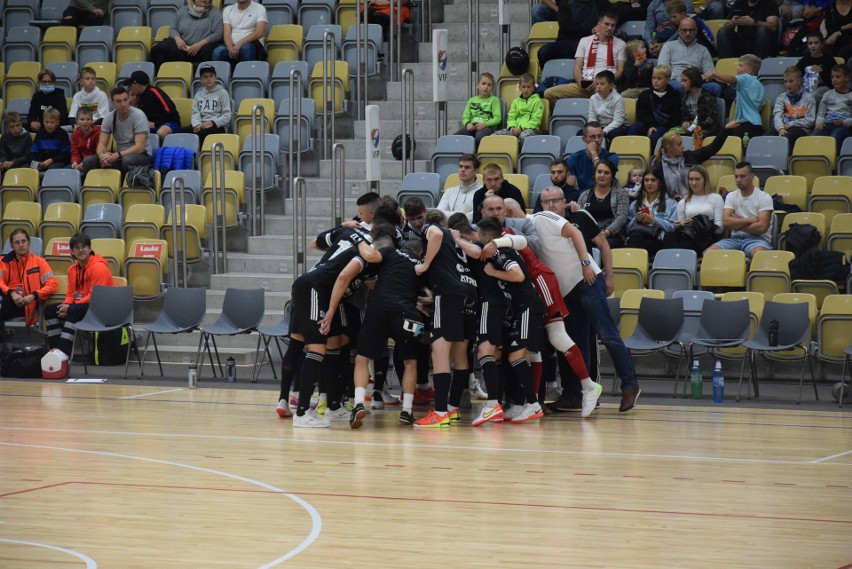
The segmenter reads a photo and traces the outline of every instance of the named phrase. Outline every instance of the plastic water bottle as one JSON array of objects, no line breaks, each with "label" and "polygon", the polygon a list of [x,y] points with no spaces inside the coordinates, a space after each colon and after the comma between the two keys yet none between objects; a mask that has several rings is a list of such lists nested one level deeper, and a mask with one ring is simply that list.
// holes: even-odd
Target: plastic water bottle
[{"label": "plastic water bottle", "polygon": [[693,399],[701,399],[703,396],[703,387],[702,374],[699,363],[699,357],[694,357],[690,375],[691,395]]},{"label": "plastic water bottle", "polygon": [[813,66],[807,66],[805,69],[804,82],[803,80],[805,91],[809,93],[813,93],[818,86],[820,81],[820,75],[814,71]]},{"label": "plastic water bottle", "polygon": [[227,382],[232,383],[236,383],[236,370],[235,359],[232,357],[228,357],[226,364],[226,372]]},{"label": "plastic water bottle", "polygon": [[770,321],[768,333],[768,344],[773,347],[778,346],[778,337],[779,325],[778,320],[774,319]]},{"label": "plastic water bottle", "polygon": [[197,366],[194,362],[190,364],[188,370],[188,385],[189,389],[197,389],[198,385]]},{"label": "plastic water bottle", "polygon": [[716,403],[724,403],[724,388],[725,380],[722,368],[721,359],[716,359],[715,368],[713,374],[713,401]]},{"label": "plastic water bottle", "polygon": [[746,131],[743,136],[742,139],[743,147],[747,149],[750,140],[750,136],[748,132]]}]

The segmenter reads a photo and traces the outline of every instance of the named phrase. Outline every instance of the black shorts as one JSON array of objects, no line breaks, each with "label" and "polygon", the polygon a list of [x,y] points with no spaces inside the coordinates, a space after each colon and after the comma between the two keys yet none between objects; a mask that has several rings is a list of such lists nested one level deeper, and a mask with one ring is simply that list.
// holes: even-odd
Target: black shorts
[{"label": "black shorts", "polygon": [[496,305],[487,301],[480,305],[479,321],[476,338],[478,342],[488,341],[493,345],[499,347],[503,345],[504,335],[504,331],[503,327],[507,316],[507,307],[503,305]]},{"label": "black shorts", "polygon": [[328,308],[329,299],[324,294],[317,290],[305,279],[297,279],[294,283],[292,289],[292,312],[290,328],[290,333],[302,335],[306,344],[325,344],[328,338],[340,335],[342,330],[340,314],[340,310],[335,314],[328,336],[321,334],[318,325],[318,321],[323,318]]},{"label": "black shorts", "polygon": [[537,352],[541,351],[543,338],[544,322],[544,314],[527,308],[515,313],[512,321],[506,350],[511,353],[520,349],[524,348],[531,352]]},{"label": "black shorts", "polygon": [[473,309],[473,303],[461,295],[439,294],[434,297],[434,310],[431,329],[431,338],[433,342],[437,339],[442,338],[449,342],[459,342],[474,339],[477,321]]},{"label": "black shorts", "polygon": [[404,315],[401,311],[368,311],[365,316],[360,329],[357,345],[357,354],[374,360],[379,358],[387,352],[388,338],[393,338],[395,343],[395,351],[404,360],[416,360],[418,355],[418,348],[419,338],[414,337],[403,329]]},{"label": "black shorts", "polygon": [[352,344],[358,338],[363,316],[360,308],[354,304],[347,302],[343,302],[340,309],[342,313],[341,317],[342,325],[342,334],[346,335]]}]

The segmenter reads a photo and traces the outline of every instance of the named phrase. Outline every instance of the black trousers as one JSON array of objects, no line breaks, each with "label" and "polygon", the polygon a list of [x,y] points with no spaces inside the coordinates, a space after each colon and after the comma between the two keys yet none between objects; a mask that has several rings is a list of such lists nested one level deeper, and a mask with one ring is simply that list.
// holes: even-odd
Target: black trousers
[{"label": "black trousers", "polygon": [[215,44],[208,44],[203,46],[193,57],[178,48],[173,38],[168,38],[153,45],[151,49],[150,60],[155,66],[155,72],[158,72],[161,65],[168,61],[183,61],[190,62],[197,65],[203,62],[212,60],[212,54]]},{"label": "black trousers", "polygon": [[100,26],[104,24],[104,17],[91,12],[72,7],[68,7],[63,13],[63,25],[68,25],[77,27],[86,26]]}]

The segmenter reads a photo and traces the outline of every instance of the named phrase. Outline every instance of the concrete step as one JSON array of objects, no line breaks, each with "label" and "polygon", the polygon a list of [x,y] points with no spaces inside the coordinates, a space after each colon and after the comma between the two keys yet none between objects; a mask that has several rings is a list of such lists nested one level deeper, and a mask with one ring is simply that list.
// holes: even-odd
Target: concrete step
[{"label": "concrete step", "polygon": [[[504,53],[500,53],[499,44],[499,37],[496,36],[486,41],[479,40],[479,60],[481,63],[488,62],[498,62],[502,65],[505,55]],[[448,57],[448,61],[452,61],[467,62],[469,46],[467,40],[463,41],[448,41],[447,45]],[[431,43],[418,45],[419,61],[431,61],[432,53]],[[519,40],[515,42],[517,44]]]},{"label": "concrete step", "polygon": [[[282,257],[281,261],[277,263],[270,259],[271,265],[261,272],[267,272],[276,271],[289,274],[293,269],[288,266],[292,260],[293,242],[292,231],[279,234],[271,234],[250,238],[248,255],[255,255],[278,257]],[[308,219],[307,234],[308,244],[319,233],[328,229],[331,223],[327,220]],[[319,250],[308,249],[307,256],[309,263],[314,262],[320,258],[322,254]],[[292,220],[283,220],[281,225],[292,224]]]},{"label": "concrete step", "polygon": [[[411,68],[413,72],[415,82],[431,82],[432,74],[431,54],[424,62],[418,63],[404,64],[404,68]],[[468,67],[466,58],[463,60],[459,60],[447,63],[448,75],[451,81],[468,76]],[[496,62],[481,62],[479,68],[480,72],[489,72],[496,77],[498,77],[502,65],[502,61]],[[387,100],[391,101],[399,100],[399,90],[391,91],[391,86],[399,84],[395,81],[386,83],[388,87]]]},{"label": "concrete step", "polygon": [[[468,79],[469,75],[465,73],[457,73],[459,74],[449,76],[449,80],[447,92],[447,97],[449,102],[465,103],[469,99],[468,90]],[[433,91],[431,75],[422,75],[420,76],[415,76],[414,87],[414,95],[415,103],[419,101],[432,102]],[[401,101],[401,83],[398,82],[388,83],[388,101]],[[358,128],[356,123],[355,132],[359,132]],[[475,79],[471,81],[475,84]],[[458,113],[460,117],[462,113]]]},{"label": "concrete step", "polygon": [[[383,154],[381,165],[381,180],[398,181],[402,179],[402,164],[388,155],[389,159],[385,159]],[[347,160],[346,165],[346,176],[347,180],[364,180],[366,175],[366,166],[364,160]],[[430,160],[424,159],[421,160],[417,159],[415,163],[414,171],[420,172],[427,171],[431,168],[431,164]],[[331,172],[332,164],[330,160],[320,160],[320,172]],[[427,128],[424,124],[419,125],[415,124],[415,131],[414,135],[416,140],[418,136],[418,128],[425,130]],[[431,134],[424,134],[424,136],[430,136],[434,139],[434,124],[431,120],[422,122],[431,124]],[[402,130],[391,130],[395,137]],[[347,185],[352,184],[347,181]]]},{"label": "concrete step", "polygon": [[[446,29],[448,33],[448,43],[456,42],[467,43],[470,29],[466,12],[462,20],[456,20],[435,25],[432,29]],[[481,17],[480,21],[479,38],[480,42],[494,42],[498,47],[502,31],[495,11],[495,16],[492,21],[489,14],[487,21]],[[509,24],[509,32],[512,45],[517,45],[528,38],[530,27],[528,18],[523,20],[511,20]],[[507,45],[506,50],[511,47]]]},{"label": "concrete step", "polygon": [[264,273],[230,273],[211,275],[211,288],[224,289],[229,287],[240,288],[251,288],[249,287],[262,288],[275,292],[289,292],[294,280],[293,275],[278,273],[266,272]]},{"label": "concrete step", "polygon": [[[366,149],[368,144],[362,125],[355,132],[356,137],[351,139],[339,139],[335,141],[344,145],[345,158],[347,162],[351,160],[363,160],[366,156]],[[415,159],[429,160],[435,148],[436,142],[434,136],[430,139],[425,137],[416,140]],[[396,135],[392,137],[386,136],[381,137],[379,148],[382,156],[392,159],[391,145]],[[386,117],[384,107],[382,111],[382,122],[387,118],[400,120],[401,114],[401,105],[388,105],[388,107],[396,109],[395,116]],[[434,105],[424,104],[420,111],[420,116],[417,115],[418,108],[415,104],[415,118],[428,119],[427,107],[431,107],[434,112]],[[316,148],[321,151],[321,142]],[[459,116],[464,112],[462,107]],[[385,133],[390,132],[384,129]]]},{"label": "concrete step", "polygon": [[[444,22],[457,22],[467,24],[468,20],[469,8],[468,2],[459,2],[444,5]],[[499,15],[498,12],[498,4],[496,0],[482,0],[479,5],[480,25],[490,23],[497,23]],[[507,4],[506,21],[511,22],[529,22],[529,4],[525,2]]]},{"label": "concrete step", "polygon": [[[282,310],[286,302],[290,296],[289,291],[283,292],[265,291],[264,297],[267,310]],[[220,311],[224,301],[225,294],[225,290],[212,289],[208,289],[206,297],[207,303],[207,310],[212,313],[215,311]],[[249,288],[247,286],[242,288]]]}]

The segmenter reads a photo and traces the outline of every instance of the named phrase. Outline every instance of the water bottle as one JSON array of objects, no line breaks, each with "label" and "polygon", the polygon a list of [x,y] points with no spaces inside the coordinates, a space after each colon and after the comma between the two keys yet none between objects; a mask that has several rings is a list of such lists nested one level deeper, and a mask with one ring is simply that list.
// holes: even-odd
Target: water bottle
[{"label": "water bottle", "polygon": [[693,360],[693,364],[691,370],[690,380],[691,388],[691,395],[693,399],[701,399],[703,396],[703,387],[702,374],[699,363],[699,359],[696,355]]},{"label": "water bottle", "polygon": [[720,358],[716,362],[713,374],[713,401],[716,403],[724,403],[724,387],[725,381]]},{"label": "water bottle", "polygon": [[807,66],[805,69],[804,82],[803,80],[805,91],[812,94],[819,84],[820,80],[820,75],[814,71],[813,66]]},{"label": "water bottle", "polygon": [[196,389],[198,386],[197,366],[194,362],[190,364],[188,370],[188,385],[189,389]]},{"label": "water bottle", "polygon": [[236,383],[236,366],[234,357],[228,357],[226,364],[226,372],[227,382],[232,383]]},{"label": "water bottle", "polygon": [[746,131],[743,136],[742,140],[744,149],[745,148],[747,148],[750,140],[750,136],[748,132],[749,131]]},{"label": "water bottle", "polygon": [[770,322],[768,333],[768,344],[773,347],[778,346],[778,338],[779,324],[777,320],[773,318]]}]

